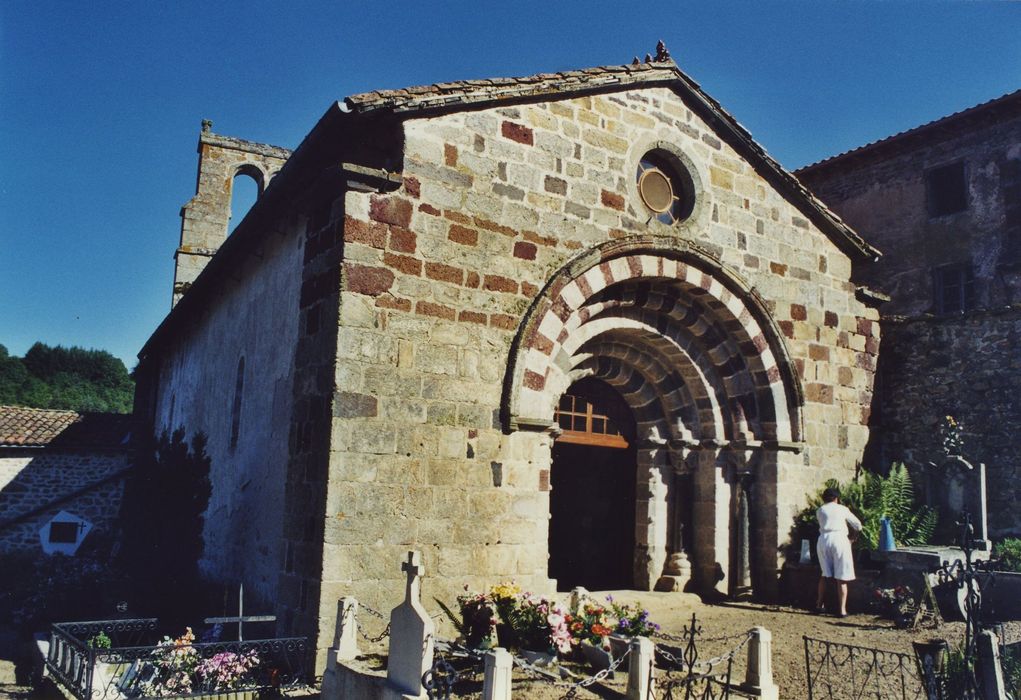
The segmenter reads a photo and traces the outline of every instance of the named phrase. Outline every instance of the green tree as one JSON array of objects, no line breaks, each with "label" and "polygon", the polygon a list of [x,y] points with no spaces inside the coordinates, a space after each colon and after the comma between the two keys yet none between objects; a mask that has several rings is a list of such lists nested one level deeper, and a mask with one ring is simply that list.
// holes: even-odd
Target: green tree
[{"label": "green tree", "polygon": [[72,410],[87,412],[112,412],[129,413],[132,408],[134,384],[123,363],[108,352],[74,347],[66,348],[36,342],[22,358],[10,356],[6,348],[0,345],[0,403],[42,408]]}]

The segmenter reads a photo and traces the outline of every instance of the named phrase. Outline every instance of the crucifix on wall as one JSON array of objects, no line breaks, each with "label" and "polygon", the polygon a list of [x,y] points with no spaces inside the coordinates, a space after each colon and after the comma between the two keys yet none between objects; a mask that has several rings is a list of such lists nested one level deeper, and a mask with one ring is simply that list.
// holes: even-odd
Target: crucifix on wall
[{"label": "crucifix on wall", "polygon": [[237,616],[216,617],[207,618],[203,621],[207,624],[223,624],[236,622],[238,625],[238,641],[243,641],[243,624],[247,622],[249,623],[262,622],[272,622],[276,620],[276,615],[255,615],[245,616],[243,610],[243,584],[239,584],[238,607],[238,612]]}]

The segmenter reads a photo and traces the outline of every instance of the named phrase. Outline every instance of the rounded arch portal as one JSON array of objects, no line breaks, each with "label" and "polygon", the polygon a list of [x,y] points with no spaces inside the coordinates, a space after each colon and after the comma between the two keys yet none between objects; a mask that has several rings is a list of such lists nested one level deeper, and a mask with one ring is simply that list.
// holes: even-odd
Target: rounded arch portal
[{"label": "rounded arch portal", "polygon": [[[802,393],[797,373],[777,326],[755,291],[736,273],[707,252],[676,238],[643,236],[609,242],[584,253],[556,273],[528,311],[516,338],[504,389],[503,416],[508,430],[550,428],[557,402],[572,384],[589,377],[605,382],[624,399],[635,417],[638,500],[634,527],[636,588],[651,587],[678,554],[691,549],[696,578],[711,587],[721,571],[744,568],[769,569],[770,543],[769,504],[775,502],[776,469],[766,464],[759,482],[746,478],[762,453],[798,443],[802,438]],[[749,541],[733,541],[734,503],[745,502],[755,500],[752,530],[761,538],[756,563],[747,564]],[[696,503],[706,504],[701,515],[694,513]]]}]

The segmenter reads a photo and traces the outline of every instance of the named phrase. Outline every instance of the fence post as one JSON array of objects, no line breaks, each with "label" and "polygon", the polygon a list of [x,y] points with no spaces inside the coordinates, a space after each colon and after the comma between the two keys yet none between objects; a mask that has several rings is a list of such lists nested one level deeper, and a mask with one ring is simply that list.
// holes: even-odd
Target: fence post
[{"label": "fence post", "polygon": [[772,668],[772,635],[768,629],[761,627],[754,627],[751,631],[751,638],[749,643],[745,682],[740,686],[741,690],[765,700],[779,700],[779,687],[774,683]]},{"label": "fence post", "polygon": [[652,693],[654,689],[654,676],[653,665],[655,649],[653,642],[646,637],[634,637],[630,644],[629,672],[626,697],[630,700],[647,700],[652,697]]},{"label": "fence post", "polygon": [[982,630],[976,640],[977,645],[979,680],[983,700],[1006,700],[1007,696],[999,654],[999,647],[996,635],[990,630]]},{"label": "fence post", "polygon": [[357,639],[357,614],[358,604],[356,599],[352,597],[344,597],[339,600],[333,647],[327,651],[327,663],[322,678],[320,696],[325,700],[339,697],[340,689],[337,684],[337,668],[338,662],[356,658],[358,654]]},{"label": "fence post", "polygon": [[511,696],[512,666],[512,656],[506,649],[498,647],[485,654],[485,661],[484,680],[482,696],[483,700],[510,700]]},{"label": "fence post", "polygon": [[338,613],[334,644],[337,660],[350,660],[356,658],[359,654],[357,636],[358,624],[357,620],[358,602],[354,597],[343,597],[338,602]]}]

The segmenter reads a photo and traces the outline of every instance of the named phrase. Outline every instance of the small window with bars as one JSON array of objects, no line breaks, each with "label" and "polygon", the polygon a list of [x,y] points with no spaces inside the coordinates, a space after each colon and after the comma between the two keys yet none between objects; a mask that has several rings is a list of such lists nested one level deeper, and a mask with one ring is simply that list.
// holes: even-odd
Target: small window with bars
[{"label": "small window with bars", "polygon": [[934,309],[937,314],[958,313],[970,310],[975,307],[975,287],[973,271],[971,266],[967,264],[958,264],[935,268],[933,272],[934,300]]},{"label": "small window with bars", "polygon": [[594,404],[584,398],[570,394],[563,394],[554,415],[554,419],[563,432],[556,440],[560,442],[618,448],[626,448],[629,444],[610,416],[600,412]]}]

